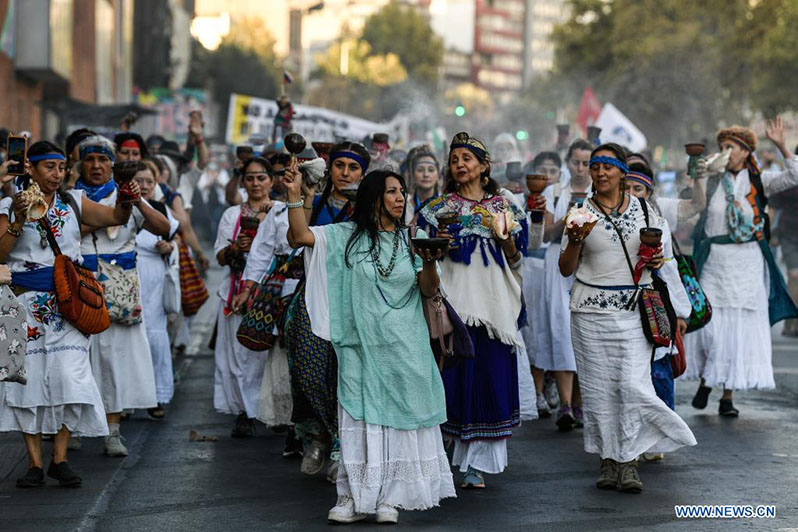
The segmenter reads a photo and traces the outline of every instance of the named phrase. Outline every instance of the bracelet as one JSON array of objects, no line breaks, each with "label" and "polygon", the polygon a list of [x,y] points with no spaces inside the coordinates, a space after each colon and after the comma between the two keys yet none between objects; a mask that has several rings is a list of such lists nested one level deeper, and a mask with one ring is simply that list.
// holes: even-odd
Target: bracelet
[{"label": "bracelet", "polygon": [[301,201],[293,202],[286,202],[286,207],[289,209],[304,208],[304,200],[299,200]]},{"label": "bracelet", "polygon": [[15,237],[19,238],[20,237],[22,233],[22,229],[13,229],[12,225],[10,223],[7,227],[7,231],[5,231]]}]

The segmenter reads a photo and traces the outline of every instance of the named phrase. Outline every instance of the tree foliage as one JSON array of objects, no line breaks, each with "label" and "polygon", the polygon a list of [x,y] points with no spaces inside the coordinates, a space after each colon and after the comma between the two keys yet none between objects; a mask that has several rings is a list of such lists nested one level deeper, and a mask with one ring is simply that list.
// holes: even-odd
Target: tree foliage
[{"label": "tree foliage", "polygon": [[706,0],[700,3],[681,0],[573,0],[569,21],[554,29],[556,80],[571,87],[571,99],[577,99],[586,84],[592,85],[602,101],[612,101],[647,133],[653,142],[676,143],[711,134],[722,122],[748,121],[755,112],[773,113],[797,105],[792,88],[798,79],[793,58],[798,40],[795,30],[798,19],[798,0]]},{"label": "tree foliage", "polygon": [[265,30],[265,24],[260,18],[246,18],[234,22],[229,33],[215,51],[206,50],[195,40],[192,58],[192,66],[187,85],[201,87],[210,87],[215,101],[219,103],[219,124],[225,124],[229,99],[232,92],[267,98],[272,98],[277,94],[282,76],[274,50],[275,39]]},{"label": "tree foliage", "polygon": [[375,55],[396,54],[411,78],[418,83],[427,84],[436,82],[438,78],[438,70],[442,63],[444,50],[443,42],[433,31],[427,19],[410,6],[404,6],[393,1],[366,19],[362,37],[371,47]]}]

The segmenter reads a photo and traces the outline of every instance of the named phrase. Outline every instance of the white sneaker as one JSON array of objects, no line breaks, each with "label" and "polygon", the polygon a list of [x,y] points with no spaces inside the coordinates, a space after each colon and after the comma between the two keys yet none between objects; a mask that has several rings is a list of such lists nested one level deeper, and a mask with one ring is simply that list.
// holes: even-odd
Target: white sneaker
[{"label": "white sneaker", "polygon": [[353,498],[346,496],[339,496],[337,504],[328,512],[328,521],[338,523],[346,524],[356,522],[365,519],[366,515],[364,514],[355,514],[354,503]]},{"label": "white sneaker", "polygon": [[75,451],[80,450],[82,446],[82,442],[80,437],[78,436],[71,436],[69,440],[68,439],[67,449]]},{"label": "white sneaker", "polygon": [[104,447],[106,455],[113,457],[124,457],[128,455],[128,451],[123,442],[124,439],[118,430],[116,430],[105,437]]},{"label": "white sneaker", "polygon": [[399,513],[397,509],[391,506],[384,504],[378,506],[376,513],[376,519],[377,523],[390,524],[398,524],[398,519]]}]

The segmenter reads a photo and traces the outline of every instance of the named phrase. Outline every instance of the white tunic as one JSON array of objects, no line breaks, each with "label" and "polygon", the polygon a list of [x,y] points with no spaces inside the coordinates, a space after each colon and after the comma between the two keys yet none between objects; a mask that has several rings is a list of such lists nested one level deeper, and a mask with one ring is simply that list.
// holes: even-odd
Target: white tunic
[{"label": "white tunic", "polygon": [[[137,262],[141,286],[143,315],[147,317],[144,322],[154,371],[157,403],[164,404],[170,401],[174,392],[174,378],[171,351],[167,328],[167,316],[164,310],[164,286],[167,266],[172,267],[178,260],[176,246],[171,256],[164,257],[155,248],[161,238],[144,229],[136,237]],[[180,225],[167,208],[167,213],[170,224],[170,234],[174,234]]]},{"label": "white tunic", "polygon": [[[89,339],[65,320],[59,313],[54,292],[29,291],[18,297],[25,307],[28,330],[26,368],[28,375],[27,385],[8,382],[0,383],[0,432],[19,431],[31,434],[41,433],[55,434],[64,426],[76,435],[90,437],[107,435],[108,431],[101,397],[91,371],[89,359]],[[12,272],[21,272],[44,267],[53,267],[54,254],[49,245],[43,248],[36,222],[24,224],[22,235],[5,260]],[[77,219],[69,206],[57,196],[47,215],[62,253],[78,262],[82,262],[80,250],[80,229]],[[7,214],[13,198],[7,197],[0,201],[0,213]],[[83,196],[81,191],[69,191],[80,209]]]},{"label": "white tunic", "polygon": [[[760,248],[755,240],[741,244],[713,245],[701,273],[700,282],[713,309],[712,319],[705,327],[687,336],[686,348],[690,354],[686,376],[690,379],[705,378],[707,386],[720,386],[733,390],[775,388],[771,358],[772,352],[768,306],[770,280],[769,273]],[[712,237],[728,234],[729,230],[726,215],[727,199],[721,182],[708,202],[708,212],[705,229],[706,237]],[[785,161],[785,171],[764,171],[760,177],[767,197],[798,185],[798,155]],[[739,172],[734,180],[734,196],[745,214],[752,217],[753,211],[746,197],[752,189],[747,168]]]},{"label": "white tunic", "polygon": [[[126,325],[114,323],[104,332],[92,336],[90,349],[92,370],[101,393],[106,411],[110,413],[117,413],[129,409],[151,408],[157,406],[154,372],[144,322],[133,325]],[[144,218],[139,209],[134,207],[132,214],[124,226],[97,230],[82,237],[81,250],[83,255],[98,254],[120,254],[133,251],[136,244],[136,235],[144,223]],[[98,203],[113,207],[116,203],[117,192],[116,190]]]},{"label": "white tunic", "polygon": [[[231,291],[232,274],[229,267],[224,267],[225,274],[217,292],[220,298],[217,320],[217,337],[215,351],[214,406],[218,412],[229,414],[238,414],[244,411],[249,418],[255,418],[257,414],[259,395],[265,364],[266,354],[247,349],[237,341],[236,334],[242,319],[242,315],[233,313],[225,316],[225,307]],[[238,237],[238,221],[241,215],[241,206],[235,206],[227,209],[224,213],[218,227],[217,235],[213,253],[217,254]]]}]

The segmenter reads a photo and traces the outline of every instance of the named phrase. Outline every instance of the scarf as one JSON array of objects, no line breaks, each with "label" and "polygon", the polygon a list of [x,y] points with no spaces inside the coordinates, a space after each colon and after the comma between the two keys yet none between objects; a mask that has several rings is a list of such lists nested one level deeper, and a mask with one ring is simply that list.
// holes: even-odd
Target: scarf
[{"label": "scarf", "polygon": [[764,221],[759,215],[754,201],[754,216],[751,217],[744,213],[740,204],[734,197],[734,182],[732,176],[729,172],[725,172],[721,182],[724,190],[727,202],[726,214],[729,226],[729,235],[732,240],[737,243],[742,243],[747,242],[759,237],[762,233],[764,226]]},{"label": "scarf", "polygon": [[117,187],[116,183],[114,179],[109,179],[109,181],[101,185],[95,186],[87,184],[82,178],[76,181],[75,188],[79,190],[83,190],[89,199],[95,202],[99,202],[110,195]]}]

